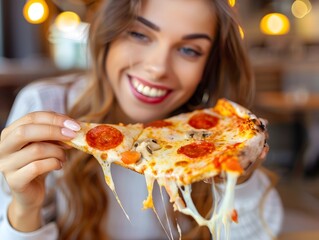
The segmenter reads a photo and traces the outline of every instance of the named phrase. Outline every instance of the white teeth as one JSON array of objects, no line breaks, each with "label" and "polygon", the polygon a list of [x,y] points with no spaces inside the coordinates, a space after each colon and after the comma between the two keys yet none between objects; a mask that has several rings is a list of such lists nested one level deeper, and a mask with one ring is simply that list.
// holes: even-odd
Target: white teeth
[{"label": "white teeth", "polygon": [[167,94],[167,90],[164,90],[147,86],[144,85],[137,80],[133,78],[132,81],[134,88],[140,93],[146,96],[151,97],[161,97]]}]

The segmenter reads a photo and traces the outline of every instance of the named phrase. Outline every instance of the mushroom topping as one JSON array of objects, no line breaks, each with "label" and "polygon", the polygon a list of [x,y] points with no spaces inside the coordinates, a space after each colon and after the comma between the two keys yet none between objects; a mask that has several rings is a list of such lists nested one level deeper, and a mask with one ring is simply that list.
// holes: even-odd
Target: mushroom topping
[{"label": "mushroom topping", "polygon": [[143,158],[147,159],[149,157],[153,154],[153,150],[154,151],[161,149],[161,147],[157,142],[155,139],[149,138],[145,138],[147,139],[141,140],[139,141],[134,144],[135,149],[142,154]]},{"label": "mushroom topping", "polygon": [[188,131],[186,134],[187,139],[203,140],[204,139],[210,136],[211,134],[210,132],[206,131],[202,130],[204,131],[197,131],[191,130],[193,131]]}]

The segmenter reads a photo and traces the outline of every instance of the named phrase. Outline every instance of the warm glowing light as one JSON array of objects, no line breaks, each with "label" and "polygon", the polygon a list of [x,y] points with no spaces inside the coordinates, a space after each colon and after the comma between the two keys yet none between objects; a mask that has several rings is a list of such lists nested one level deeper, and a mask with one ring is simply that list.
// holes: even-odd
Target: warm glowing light
[{"label": "warm glowing light", "polygon": [[309,0],[297,0],[292,4],[291,9],[291,11],[293,15],[297,18],[302,18],[306,15],[311,11],[312,7],[311,2],[310,4]]},{"label": "warm glowing light", "polygon": [[61,31],[64,32],[69,32],[75,30],[81,21],[79,16],[75,13],[70,11],[66,11],[61,13],[57,16],[57,17],[55,21],[56,28]]},{"label": "warm glowing light", "polygon": [[244,39],[244,35],[245,35],[243,30],[241,26],[238,26],[240,35],[242,39]]},{"label": "warm glowing light", "polygon": [[262,19],[260,23],[260,28],[263,33],[269,35],[283,35],[288,33],[290,29],[290,24],[289,20],[285,15],[278,13],[272,13],[265,15]]},{"label": "warm glowing light", "polygon": [[30,23],[35,24],[39,24],[45,21],[48,17],[49,13],[49,9],[47,3],[43,0],[28,0],[24,6],[23,11],[24,18]]},{"label": "warm glowing light", "polygon": [[228,0],[230,6],[234,7],[236,3],[236,0]]}]

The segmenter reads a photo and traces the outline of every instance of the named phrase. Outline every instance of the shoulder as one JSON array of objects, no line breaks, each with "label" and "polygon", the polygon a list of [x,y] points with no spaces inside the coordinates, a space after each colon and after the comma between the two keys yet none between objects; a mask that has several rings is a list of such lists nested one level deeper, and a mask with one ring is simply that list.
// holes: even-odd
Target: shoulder
[{"label": "shoulder", "polygon": [[80,81],[81,77],[74,75],[65,75],[67,76],[62,76],[58,77],[43,79],[39,81],[34,82],[26,86],[20,91],[19,95],[28,96],[40,97],[42,99],[46,99],[49,97],[54,97],[58,98],[63,97],[64,93],[68,90],[79,81]]},{"label": "shoulder", "polygon": [[72,95],[73,98],[80,94],[83,89],[83,82],[85,83],[86,78],[84,75],[72,74],[71,75],[61,76],[59,77],[49,78],[34,82],[28,85],[21,90],[18,97],[28,97],[32,102],[32,99],[36,99],[41,102],[47,105],[53,104],[54,101],[65,100],[70,100],[68,95]]},{"label": "shoulder", "polygon": [[77,86],[83,84],[85,77],[77,75],[67,75],[59,77],[50,78],[34,82],[24,87],[18,94],[15,100],[10,114],[7,123],[8,124],[30,112],[37,111],[51,111],[58,112],[64,114],[67,112],[67,105],[69,101],[69,96],[72,92],[72,98],[74,98],[83,90]]}]

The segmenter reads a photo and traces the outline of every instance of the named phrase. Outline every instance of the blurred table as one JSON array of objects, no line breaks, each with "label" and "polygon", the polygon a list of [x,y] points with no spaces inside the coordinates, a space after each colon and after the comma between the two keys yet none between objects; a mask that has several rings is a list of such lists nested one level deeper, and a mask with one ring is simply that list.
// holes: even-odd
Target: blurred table
[{"label": "blurred table", "polygon": [[57,76],[65,74],[84,71],[80,69],[61,69],[57,67],[51,59],[47,58],[41,58],[19,59],[12,59],[0,58],[0,87],[21,87],[33,81],[44,78],[49,77]]},{"label": "blurred table", "polygon": [[312,111],[319,111],[319,93],[314,93],[306,92],[303,90],[297,90],[289,92],[277,91],[273,91],[261,92],[257,93],[255,101],[255,106],[264,109],[277,112],[284,113],[308,113]]},{"label": "blurred table", "polygon": [[312,113],[319,111],[319,93],[315,93],[307,92],[302,89],[297,89],[294,91],[287,92],[281,91],[272,91],[258,92],[255,99],[255,107],[260,110],[283,115],[289,116],[294,126],[295,157],[293,165],[293,174],[299,176],[303,173],[304,167],[303,169],[304,155],[308,141],[306,131],[307,133],[307,120]]},{"label": "blurred table", "polygon": [[278,240],[318,240],[319,238],[319,231],[315,231],[317,232],[297,232],[285,233],[279,236]]}]

